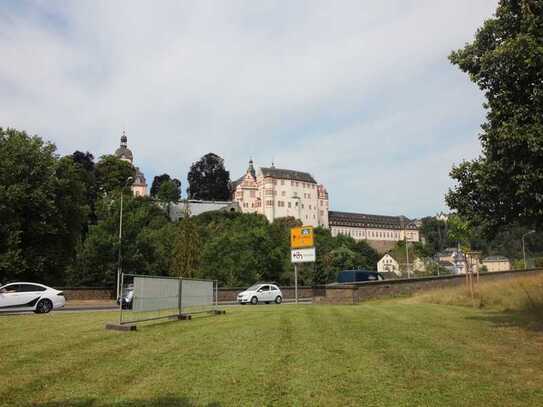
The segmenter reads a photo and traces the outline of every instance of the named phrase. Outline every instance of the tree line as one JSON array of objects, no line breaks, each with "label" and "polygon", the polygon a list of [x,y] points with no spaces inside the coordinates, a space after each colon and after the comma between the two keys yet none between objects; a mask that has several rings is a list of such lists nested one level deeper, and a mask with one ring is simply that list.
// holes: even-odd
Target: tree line
[{"label": "tree line", "polygon": [[[77,151],[70,155],[60,157],[52,143],[13,129],[0,129],[0,282],[28,280],[59,286],[114,286],[121,247],[123,271],[134,273],[208,278],[219,280],[222,285],[243,286],[265,279],[287,285],[292,279],[289,242],[290,227],[300,224],[293,218],[282,218],[270,224],[263,215],[222,212],[211,212],[192,217],[188,211],[175,223],[168,216],[164,206],[180,200],[181,182],[165,173],[154,178],[150,197],[134,197],[130,189],[136,172],[130,163],[109,155],[95,159],[91,153]],[[300,279],[302,284],[314,284],[334,281],[337,272],[347,268],[376,268],[378,254],[365,243],[345,236],[332,237],[329,230],[317,228],[317,263],[300,267]],[[220,157],[210,153],[192,165],[189,175],[188,197],[194,199],[229,200],[229,176]],[[118,239],[121,195],[123,193],[123,233],[120,248]]]}]

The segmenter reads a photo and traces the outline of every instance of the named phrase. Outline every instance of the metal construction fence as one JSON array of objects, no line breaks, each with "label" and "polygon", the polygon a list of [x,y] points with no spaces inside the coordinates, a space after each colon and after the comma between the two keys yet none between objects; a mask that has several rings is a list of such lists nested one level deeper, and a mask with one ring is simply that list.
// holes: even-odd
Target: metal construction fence
[{"label": "metal construction fence", "polygon": [[119,324],[128,324],[164,318],[179,318],[183,319],[193,314],[202,313],[218,313],[218,286],[217,281],[196,279],[155,276],[128,274],[122,274],[121,279],[121,297],[119,306],[120,310]]}]

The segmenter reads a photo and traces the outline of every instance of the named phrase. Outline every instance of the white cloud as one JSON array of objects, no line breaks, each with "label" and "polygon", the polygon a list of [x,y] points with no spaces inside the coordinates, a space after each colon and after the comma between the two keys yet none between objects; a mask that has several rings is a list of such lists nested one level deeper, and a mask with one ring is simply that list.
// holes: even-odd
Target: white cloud
[{"label": "white cloud", "polygon": [[[478,146],[475,138],[482,115],[481,97],[472,84],[445,59],[451,50],[462,46],[496,7],[495,1],[391,1],[364,2],[276,2],[272,1],[188,2],[107,1],[97,2],[38,2],[25,6],[14,2],[0,7],[0,91],[0,125],[22,128],[56,142],[63,154],[79,149],[101,154],[115,150],[121,130],[125,126],[137,163],[149,177],[165,171],[184,179],[190,163],[209,151],[223,155],[234,179],[244,171],[249,155],[266,165],[275,157],[277,164],[309,170],[328,186],[335,209],[419,215],[441,209],[451,163],[477,154]],[[405,192],[401,201],[379,193],[381,187]],[[413,186],[415,194],[405,190],[405,185]],[[420,177],[432,188],[422,188]]]}]

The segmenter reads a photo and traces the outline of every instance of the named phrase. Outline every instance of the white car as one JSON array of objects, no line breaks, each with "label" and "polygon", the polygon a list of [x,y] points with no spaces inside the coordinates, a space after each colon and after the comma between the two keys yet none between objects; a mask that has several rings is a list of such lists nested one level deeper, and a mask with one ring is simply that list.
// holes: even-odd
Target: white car
[{"label": "white car", "polygon": [[65,298],[63,292],[37,283],[17,282],[4,285],[0,289],[0,311],[33,311],[36,313],[47,313],[54,309],[62,308],[65,304]]},{"label": "white car", "polygon": [[267,303],[274,302],[277,304],[281,304],[283,295],[281,291],[278,286],[274,284],[264,283],[261,283],[253,285],[246,290],[238,294],[237,300],[241,305],[248,303],[255,305],[261,302]]}]

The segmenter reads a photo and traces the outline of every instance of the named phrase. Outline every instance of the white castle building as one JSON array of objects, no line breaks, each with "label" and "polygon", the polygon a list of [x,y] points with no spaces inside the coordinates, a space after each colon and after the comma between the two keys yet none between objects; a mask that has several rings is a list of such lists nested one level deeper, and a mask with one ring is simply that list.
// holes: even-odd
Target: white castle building
[{"label": "white castle building", "polygon": [[[145,177],[143,173],[139,169],[139,167],[135,167],[136,172],[132,186],[132,189],[134,196],[147,196],[147,185]],[[126,161],[133,165],[133,159],[134,159],[132,151],[127,147],[127,138],[123,130],[123,134],[121,138],[120,147],[116,150],[114,155],[121,160]]]},{"label": "white castle building", "polygon": [[417,226],[414,222],[403,216],[390,216],[343,212],[333,211],[329,211],[329,223],[332,236],[343,235],[349,236],[356,240],[364,240],[371,246],[380,253],[384,253],[393,248],[398,241],[420,242],[420,234]]},{"label": "white castle building", "polygon": [[232,200],[238,204],[242,212],[263,214],[270,222],[280,217],[293,217],[300,220],[305,225],[328,227],[328,212],[329,208],[328,193],[322,184],[318,184],[311,174],[304,172],[277,168],[273,165],[269,167],[261,167],[256,170],[251,159],[245,175],[232,183]]}]

